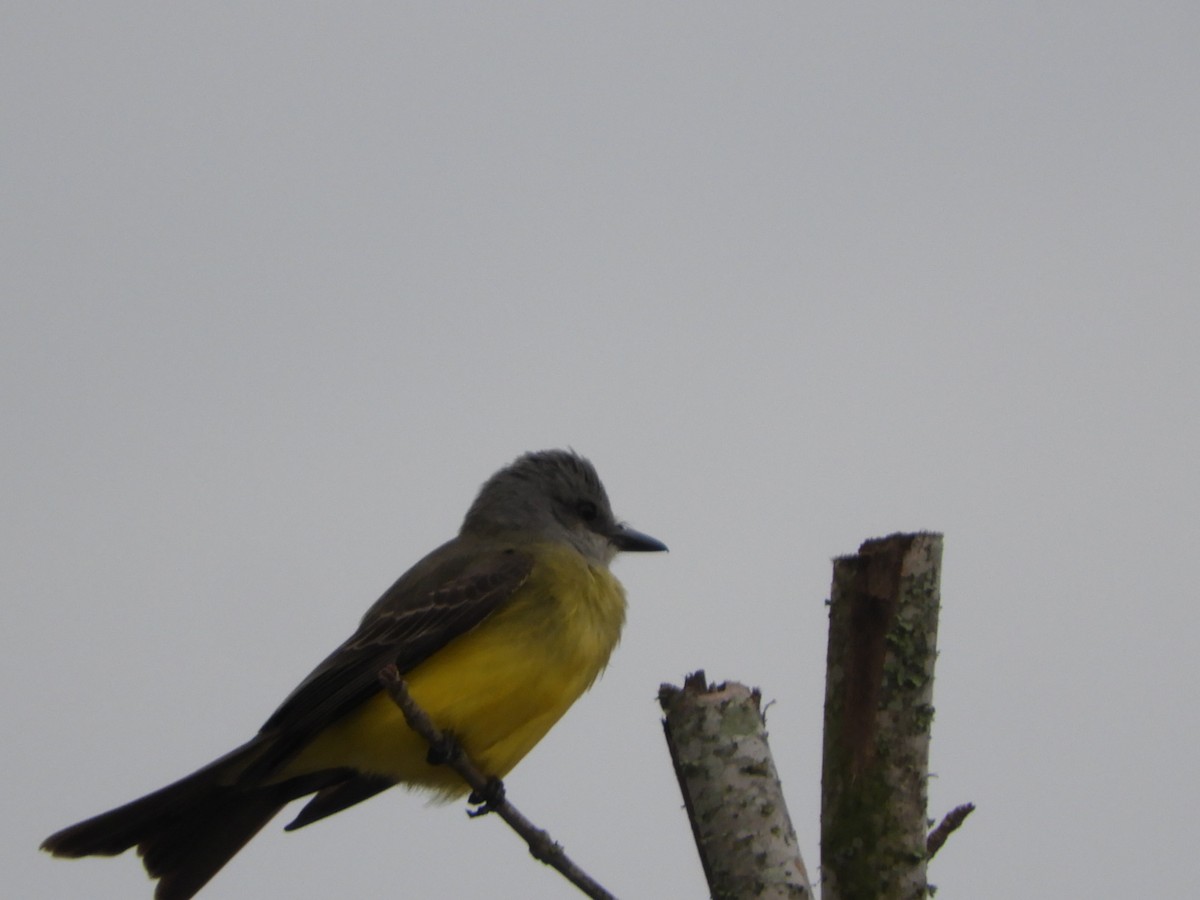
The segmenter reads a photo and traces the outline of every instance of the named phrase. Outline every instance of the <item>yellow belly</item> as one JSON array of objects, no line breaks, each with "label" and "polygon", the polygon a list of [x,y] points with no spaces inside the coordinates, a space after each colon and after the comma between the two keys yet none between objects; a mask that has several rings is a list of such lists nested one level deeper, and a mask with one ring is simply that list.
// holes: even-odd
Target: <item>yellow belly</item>
[{"label": "yellow belly", "polygon": [[[441,729],[453,732],[475,763],[487,773],[499,777],[506,775],[535,745],[600,674],[618,640],[624,617],[625,599],[620,583],[605,569],[590,568],[575,551],[543,546],[536,551],[538,562],[526,583],[503,608],[405,674],[411,695]],[[382,691],[320,734],[287,768],[288,775],[344,765],[436,791],[448,799],[467,791],[460,778],[446,767],[427,764],[427,743],[408,728],[399,710]]]}]

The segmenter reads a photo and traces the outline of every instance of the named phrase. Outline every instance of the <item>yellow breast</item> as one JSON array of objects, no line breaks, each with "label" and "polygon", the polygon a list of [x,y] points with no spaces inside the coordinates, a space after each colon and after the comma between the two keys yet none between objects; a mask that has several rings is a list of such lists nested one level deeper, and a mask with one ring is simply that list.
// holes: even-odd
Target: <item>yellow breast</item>
[{"label": "yellow breast", "polygon": [[[607,569],[590,567],[577,552],[554,544],[530,548],[537,561],[528,579],[507,604],[474,629],[452,641],[405,675],[412,696],[440,728],[454,733],[475,763],[492,776],[503,777],[528,753],[604,669],[619,638],[625,615],[624,590]],[[467,791],[457,775],[445,767],[429,766],[425,742],[408,729],[398,708],[381,692],[325,731],[288,768],[289,774],[343,765],[434,790],[448,798]]]}]

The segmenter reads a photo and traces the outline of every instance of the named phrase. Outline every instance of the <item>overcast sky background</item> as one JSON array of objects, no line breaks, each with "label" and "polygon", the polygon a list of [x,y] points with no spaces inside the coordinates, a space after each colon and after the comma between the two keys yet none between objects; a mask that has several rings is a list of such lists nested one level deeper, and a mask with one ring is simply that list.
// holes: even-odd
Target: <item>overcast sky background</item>
[{"label": "overcast sky background", "polygon": [[[774,751],[808,867],[817,872],[821,721],[830,559],[892,530],[935,529],[946,535],[930,815],[970,799],[979,809],[930,866],[939,898],[1184,897],[1195,891],[1200,710],[1197,695],[1200,324],[1200,5],[1099,2],[948,4],[199,4],[8,2],[0,29],[3,455],[0,668],[6,726],[0,856],[6,895],[37,900],[150,898],[138,859],[55,861],[35,849],[49,832],[163,785],[243,741],[403,569],[453,533],[481,481],[524,450],[571,445],[597,463],[619,516],[669,543],[672,552],[617,561],[631,599],[627,631],[608,674],[509,778],[510,797],[621,898],[703,897],[705,887],[659,726],[656,688],[695,669],[762,688]],[[534,862],[502,824],[396,791],[293,835],[275,821],[207,888],[204,898],[574,897],[569,886]]]}]

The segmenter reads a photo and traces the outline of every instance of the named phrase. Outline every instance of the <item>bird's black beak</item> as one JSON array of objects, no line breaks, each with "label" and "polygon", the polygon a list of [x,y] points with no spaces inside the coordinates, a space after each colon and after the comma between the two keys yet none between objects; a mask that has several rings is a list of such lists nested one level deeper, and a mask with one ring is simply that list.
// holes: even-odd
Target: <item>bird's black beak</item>
[{"label": "bird's black beak", "polygon": [[631,552],[649,552],[668,551],[667,546],[657,539],[622,524],[618,524],[609,541],[620,551]]}]

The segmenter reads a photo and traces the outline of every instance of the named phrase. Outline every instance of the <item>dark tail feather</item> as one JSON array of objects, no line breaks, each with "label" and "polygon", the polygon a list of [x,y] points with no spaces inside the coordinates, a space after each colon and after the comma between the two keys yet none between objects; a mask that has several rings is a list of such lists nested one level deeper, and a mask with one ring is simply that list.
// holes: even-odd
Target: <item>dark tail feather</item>
[{"label": "dark tail feather", "polygon": [[141,841],[137,847],[147,872],[159,880],[154,900],[189,900],[259,831],[270,821],[290,798],[282,794],[280,785],[246,791],[233,788],[222,789],[208,801],[189,811],[186,816]]},{"label": "dark tail feather", "polygon": [[262,740],[256,739],[189,776],[137,800],[64,829],[43,841],[42,848],[57,856],[116,855],[136,845],[149,875],[160,880],[155,894],[156,900],[186,900],[194,895],[289,801],[340,782],[353,774],[346,770],[332,770],[268,785],[243,784],[236,779],[262,750]]},{"label": "dark tail feather", "polygon": [[211,797],[139,842],[138,851],[149,874],[160,880],[154,900],[187,900],[195,895],[215,874],[289,802],[325,788],[350,776],[349,770],[327,770],[280,783],[257,787],[236,786],[216,789]]},{"label": "dark tail feather", "polygon": [[233,784],[239,772],[261,751],[261,740],[256,738],[188,776],[145,796],[119,807],[73,825],[50,836],[42,844],[40,848],[55,855],[74,858],[91,855],[117,855],[138,844],[164,827],[187,815],[190,810],[222,790],[221,784]]}]

